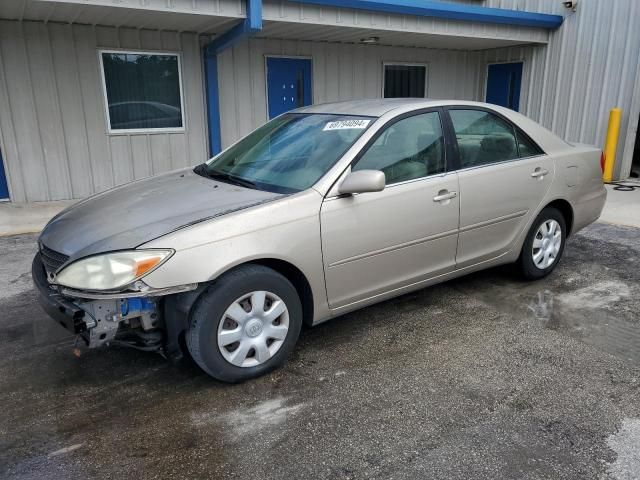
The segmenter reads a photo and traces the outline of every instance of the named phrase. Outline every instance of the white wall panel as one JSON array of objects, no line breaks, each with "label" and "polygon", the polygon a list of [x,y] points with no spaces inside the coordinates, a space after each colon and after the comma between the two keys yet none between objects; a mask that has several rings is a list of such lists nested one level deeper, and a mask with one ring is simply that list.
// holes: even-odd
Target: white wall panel
[{"label": "white wall panel", "polygon": [[312,58],[312,86],[314,103],[321,103],[353,99],[382,97],[383,62],[396,62],[423,63],[428,64],[427,95],[431,98],[475,99],[478,92],[476,86],[478,65],[477,54],[472,52],[313,42],[253,38],[238,44],[220,55],[218,61],[218,74],[220,94],[221,132],[223,148],[267,121],[266,98],[265,59],[269,55],[303,56]]},{"label": "white wall panel", "polygon": [[[139,30],[135,29],[33,22],[0,21],[0,138],[12,201],[39,201],[80,198],[144,176],[202,162],[207,158],[207,147],[201,58],[199,40],[196,34]],[[182,133],[161,133],[121,135],[108,135],[98,51],[103,47],[176,51],[182,54],[182,74],[186,130]]]}]

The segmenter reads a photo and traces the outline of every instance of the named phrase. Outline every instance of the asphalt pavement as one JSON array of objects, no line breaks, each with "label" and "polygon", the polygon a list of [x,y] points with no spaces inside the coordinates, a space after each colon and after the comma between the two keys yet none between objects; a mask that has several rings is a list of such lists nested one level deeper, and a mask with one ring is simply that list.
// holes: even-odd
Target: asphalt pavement
[{"label": "asphalt pavement", "polygon": [[561,264],[549,278],[532,283],[520,281],[510,268],[493,269],[403,296],[304,330],[297,348],[285,367],[262,378],[239,385],[225,385],[212,380],[189,361],[174,366],[159,356],[116,347],[73,354],[74,340],[40,310],[29,274],[36,236],[26,235],[0,238],[0,479],[169,479],[173,478],[352,479],[587,478],[640,479],[640,229],[597,223],[569,239]]}]

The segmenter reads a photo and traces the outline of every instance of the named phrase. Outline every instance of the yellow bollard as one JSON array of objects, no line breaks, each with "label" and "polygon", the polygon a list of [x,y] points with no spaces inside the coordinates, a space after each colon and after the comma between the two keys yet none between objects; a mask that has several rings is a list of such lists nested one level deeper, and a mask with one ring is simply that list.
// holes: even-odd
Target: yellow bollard
[{"label": "yellow bollard", "polygon": [[615,159],[617,146],[619,135],[622,112],[621,108],[613,108],[610,112],[609,122],[608,127],[605,146],[605,162],[604,166],[603,179],[606,184],[612,182],[615,163]]}]

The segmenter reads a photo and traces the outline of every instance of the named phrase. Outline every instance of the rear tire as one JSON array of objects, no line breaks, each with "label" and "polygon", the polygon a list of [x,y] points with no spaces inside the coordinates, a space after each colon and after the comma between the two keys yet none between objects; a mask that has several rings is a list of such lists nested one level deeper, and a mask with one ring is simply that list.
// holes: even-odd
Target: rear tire
[{"label": "rear tire", "polygon": [[282,365],[295,346],[302,326],[302,307],[296,289],[287,278],[272,269],[259,265],[244,265],[225,274],[200,295],[191,314],[190,326],[186,334],[187,347],[194,360],[206,373],[219,380],[231,383],[239,382],[262,375]]},{"label": "rear tire", "polygon": [[519,268],[524,278],[531,280],[541,279],[551,273],[559,262],[564,249],[566,237],[566,222],[563,215],[557,208],[548,207],[543,209],[532,224],[523,245],[518,262]]}]

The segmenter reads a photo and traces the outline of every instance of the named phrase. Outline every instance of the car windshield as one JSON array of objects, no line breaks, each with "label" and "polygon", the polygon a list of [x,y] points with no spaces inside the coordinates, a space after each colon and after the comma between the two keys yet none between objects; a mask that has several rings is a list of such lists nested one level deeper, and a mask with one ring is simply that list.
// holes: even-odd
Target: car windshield
[{"label": "car windshield", "polygon": [[318,114],[285,114],[274,119],[252,133],[227,150],[196,169],[197,173],[215,179],[248,187],[280,193],[292,193],[309,188],[321,178],[362,134],[375,119],[369,117],[346,115]]}]

